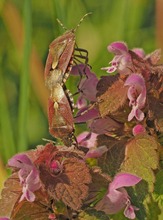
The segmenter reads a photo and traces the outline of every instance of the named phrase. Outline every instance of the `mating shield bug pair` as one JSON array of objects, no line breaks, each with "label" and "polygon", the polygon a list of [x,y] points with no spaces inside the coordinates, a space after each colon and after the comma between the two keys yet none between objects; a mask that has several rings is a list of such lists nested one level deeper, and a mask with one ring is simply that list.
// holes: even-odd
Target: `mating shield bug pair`
[{"label": "mating shield bug pair", "polygon": [[[50,91],[50,96],[48,106],[49,133],[56,138],[60,138],[66,146],[71,146],[73,142],[74,132],[74,121],[72,113],[72,108],[73,110],[71,99],[67,93],[65,83],[70,73],[71,68],[78,58],[84,59],[86,65],[88,62],[88,52],[83,49],[77,48],[76,43],[75,36],[75,32],[78,27],[83,20],[89,13],[85,15],[79,22],[75,29],[70,30],[65,32],[62,36],[60,36],[54,40],[52,42],[49,47],[49,52],[46,63],[45,70],[45,83],[47,87]],[[79,51],[79,54],[75,55],[75,51]],[[80,53],[85,53],[84,56]]]}]

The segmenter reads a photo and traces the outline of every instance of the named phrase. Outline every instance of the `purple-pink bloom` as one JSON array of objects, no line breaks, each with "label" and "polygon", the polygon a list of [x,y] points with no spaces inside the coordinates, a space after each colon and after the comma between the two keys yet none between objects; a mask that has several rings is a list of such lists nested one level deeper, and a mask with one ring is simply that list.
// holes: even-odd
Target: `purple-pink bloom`
[{"label": "purple-pink bloom", "polygon": [[96,101],[96,94],[97,92],[96,87],[98,82],[98,78],[97,77],[94,73],[90,71],[90,69],[88,65],[80,64],[79,65],[73,66],[72,71],[71,69],[71,74],[76,75],[80,75],[84,77],[85,78],[82,78],[79,84],[79,92],[81,92],[81,97],[85,98],[87,100],[92,101]]},{"label": "purple-pink bloom", "polygon": [[74,123],[79,123],[86,122],[90,120],[92,120],[99,117],[100,116],[99,111],[95,108],[84,107],[80,109],[75,117],[74,121],[76,122]]},{"label": "purple-pink bloom", "polygon": [[136,215],[135,217],[135,211],[140,210],[136,207],[131,205],[131,201],[128,199],[126,207],[124,211],[124,214],[127,218],[131,219],[135,219]]},{"label": "purple-pink bloom", "polygon": [[144,58],[145,57],[145,53],[143,49],[141,48],[133,48],[132,51],[136,53],[139,57]]},{"label": "purple-pink bloom", "polygon": [[90,158],[98,158],[102,156],[102,154],[103,154],[108,150],[106,146],[103,146],[97,147],[97,136],[99,135],[91,132],[84,132],[77,136],[77,138],[78,144],[89,149],[90,150],[86,153],[85,158],[85,159]]},{"label": "purple-pink bloom", "polygon": [[83,132],[79,135],[77,137],[78,144],[84,147],[89,148],[93,148],[97,146],[97,136],[99,135],[91,132],[84,131],[86,132]]},{"label": "purple-pink bloom", "polygon": [[51,220],[57,220],[56,215],[54,213],[50,213],[52,214],[49,214],[48,219]]},{"label": "purple-pink bloom", "polygon": [[32,202],[36,199],[35,198],[34,192],[40,188],[41,186],[40,180],[39,177],[39,172],[28,156],[25,154],[18,154],[9,159],[8,164],[11,167],[19,169],[18,174],[20,181],[21,186],[22,184],[22,193],[23,193],[20,199],[21,202],[24,198],[28,201],[31,202]]},{"label": "purple-pink bloom", "polygon": [[[132,64],[131,56],[129,52],[127,44],[121,41],[116,41],[118,42],[114,42],[109,45],[108,46],[107,48],[109,52],[113,53],[115,55],[113,59],[110,63],[111,65],[109,67],[105,67],[101,69],[104,70],[105,70],[109,73],[112,73],[117,70],[121,73],[125,73],[126,74],[130,73],[130,69],[132,68],[131,64]],[[133,49],[132,49],[139,57],[144,58],[145,54],[143,49],[141,48],[135,48]]]},{"label": "purple-pink bloom", "polygon": [[109,52],[114,53],[115,55],[112,61],[110,62],[111,66],[102,68],[102,70],[106,70],[109,73],[111,73],[117,70],[121,71],[125,70],[127,66],[131,60],[131,57],[129,53],[128,54],[128,49],[127,44],[123,43],[125,42],[120,42],[116,41],[118,42],[114,42],[110,44],[107,48]]},{"label": "purple-pink bloom", "polygon": [[77,100],[76,105],[77,109],[79,109],[79,110],[84,108],[87,107],[87,100],[84,98],[83,97],[81,94]]},{"label": "purple-pink bloom", "polygon": [[130,199],[128,194],[124,187],[134,186],[135,185],[141,181],[141,178],[138,177],[134,175],[127,173],[124,173],[116,175],[112,182],[109,185],[108,191],[106,195],[104,197],[96,206],[97,210],[99,210],[103,211],[107,214],[114,214],[118,212],[122,209],[125,208],[124,213],[125,216],[130,219],[134,219],[135,218],[135,214],[134,210],[137,210],[137,208],[131,205]]},{"label": "purple-pink bloom", "polygon": [[146,130],[145,129],[143,125],[139,124],[135,126],[134,126],[132,130],[134,136],[136,136],[136,135],[145,133]]},{"label": "purple-pink bloom", "polygon": [[140,110],[143,108],[144,108],[146,100],[146,87],[144,79],[140,74],[134,74],[134,73],[130,75],[125,82],[124,86],[129,86],[127,95],[129,100],[129,106],[133,107],[128,117],[128,121],[130,121],[135,117],[138,121],[142,121],[144,118],[144,113]]},{"label": "purple-pink bloom", "polygon": [[86,152],[85,159],[90,158],[97,158],[101,157],[104,153],[108,151],[108,148],[105,146],[99,146],[101,147],[92,148],[91,147],[87,153]]}]

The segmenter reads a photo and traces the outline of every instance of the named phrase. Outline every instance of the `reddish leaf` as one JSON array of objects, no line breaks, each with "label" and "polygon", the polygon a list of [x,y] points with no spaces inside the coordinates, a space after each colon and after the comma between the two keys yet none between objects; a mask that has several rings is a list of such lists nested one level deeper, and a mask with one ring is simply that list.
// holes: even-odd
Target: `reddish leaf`
[{"label": "reddish leaf", "polygon": [[50,219],[48,218],[51,213],[53,213],[53,210],[50,199],[46,197],[48,195],[40,191],[39,190],[36,194],[35,192],[36,198],[34,202],[28,202],[27,200],[23,200],[23,201],[19,203],[17,200],[17,202],[15,205],[15,206],[11,215],[11,219],[14,220],[37,220],[46,220]]},{"label": "reddish leaf", "polygon": [[[40,156],[36,163],[39,167],[40,171],[40,176],[41,180],[44,185],[50,196],[56,200],[62,200],[65,204],[69,206],[75,210],[79,209],[82,205],[84,199],[87,197],[89,188],[88,185],[91,181],[91,176],[89,170],[84,161],[80,159],[77,153],[69,151],[56,151],[56,149],[52,144],[48,144],[44,150],[40,154]],[[61,164],[61,168],[60,172],[56,173],[52,172],[50,168],[50,162],[54,162],[52,161],[57,161]]]},{"label": "reddish leaf", "polygon": [[133,72],[141,73],[145,79],[149,79],[151,71],[150,72],[151,65],[150,63],[139,56],[133,51],[131,50],[129,50],[129,54],[130,53],[133,65]]},{"label": "reddish leaf", "polygon": [[108,188],[108,186],[111,180],[110,176],[106,174],[102,173],[103,172],[99,169],[101,168],[96,167],[97,168],[92,169],[91,174],[92,178],[92,182],[89,187],[89,194],[87,198],[84,203],[84,206],[87,206],[91,204],[91,206],[92,208],[94,203],[95,204],[103,197],[106,192]]},{"label": "reddish leaf", "polygon": [[149,187],[149,191],[153,191],[153,183],[155,182],[155,178],[153,170],[157,169],[159,160],[157,151],[158,147],[158,143],[155,139],[155,138],[146,134],[143,135],[138,135],[133,138],[126,146],[125,156],[125,160],[123,164],[121,166],[121,172],[126,172],[135,174],[143,179],[148,182]]},{"label": "reddish leaf", "polygon": [[[127,92],[128,88],[124,86],[124,83],[122,79],[120,79],[115,81],[114,81],[112,85],[106,88],[108,89],[101,95],[98,95],[97,99],[99,104],[99,110],[101,117],[104,117],[108,115],[112,115],[116,114],[117,111],[120,110],[124,113],[122,109],[124,106],[127,100]],[[100,92],[100,89],[101,81],[99,81],[98,87]],[[104,90],[103,87],[102,90]]]},{"label": "reddish leaf", "polygon": [[145,57],[146,60],[153,65],[155,65],[160,61],[161,55],[161,49],[158,49],[149,54]]},{"label": "reddish leaf", "polygon": [[97,85],[97,87],[96,87],[98,92],[97,93],[97,97],[101,96],[103,94],[107,91],[109,87],[111,87],[114,82],[117,81],[120,75],[118,74],[110,76],[102,76]]},{"label": "reddish leaf", "polygon": [[69,206],[73,209],[75,210],[79,209],[82,205],[82,201],[87,197],[88,191],[88,185],[91,181],[91,177],[89,173],[89,171],[84,162],[77,160],[79,159],[73,158],[69,158],[64,161],[63,166],[63,173],[61,173],[57,176],[53,176],[48,173],[45,167],[41,166],[40,169],[41,174],[40,175],[41,178],[43,183],[45,184],[45,188],[47,189],[50,196],[57,200],[62,200],[65,204]]},{"label": "reddish leaf", "polygon": [[10,216],[12,212],[16,202],[19,200],[22,193],[22,189],[19,183],[19,179],[16,173],[13,173],[6,181],[4,185],[4,189],[2,190],[1,197],[2,197],[0,201],[0,216],[10,217]]},{"label": "reddish leaf", "polygon": [[125,149],[126,139],[119,140],[112,137],[109,137],[105,135],[99,135],[98,138],[98,144],[99,146],[103,146],[103,145],[107,147],[108,149],[107,153],[100,157],[98,161],[98,163],[101,168],[103,172],[108,173],[111,175],[114,175],[118,170],[120,166],[124,159],[125,155]]}]

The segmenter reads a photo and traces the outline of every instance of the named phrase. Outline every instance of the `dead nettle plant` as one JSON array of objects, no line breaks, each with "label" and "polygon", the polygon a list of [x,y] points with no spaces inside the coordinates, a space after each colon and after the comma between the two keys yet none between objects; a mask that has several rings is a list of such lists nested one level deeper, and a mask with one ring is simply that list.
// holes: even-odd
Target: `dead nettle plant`
[{"label": "dead nettle plant", "polygon": [[[57,144],[50,140],[45,146],[40,145],[35,149],[13,156],[8,162],[8,167],[12,169],[12,174],[5,182],[0,203],[0,220],[10,219],[14,220],[27,219],[31,220],[84,219],[117,219],[117,215],[122,219],[146,219],[150,212],[149,207],[153,200],[158,204],[162,202],[161,191],[163,176],[161,164],[162,153],[163,113],[163,65],[159,65],[160,55],[160,49],[146,56],[143,49],[137,48],[130,50],[125,42],[114,42],[109,45],[108,50],[115,55],[108,67],[101,68],[109,73],[99,79],[87,63],[73,64],[74,38],[63,36],[53,42],[50,47],[49,56],[45,71],[45,81],[50,91],[48,107],[49,117],[48,116],[50,133],[62,141]],[[66,90],[64,77],[66,73],[70,77],[78,77],[76,110],[74,114],[71,100]],[[75,127],[82,123],[86,123],[88,129],[75,136]],[[73,32],[67,32],[69,36]]]}]

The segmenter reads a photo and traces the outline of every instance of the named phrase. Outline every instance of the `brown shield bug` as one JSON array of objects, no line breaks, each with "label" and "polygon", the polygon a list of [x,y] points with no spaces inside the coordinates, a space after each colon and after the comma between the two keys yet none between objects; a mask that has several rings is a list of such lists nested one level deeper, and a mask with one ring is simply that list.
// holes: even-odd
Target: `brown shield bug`
[{"label": "brown shield bug", "polygon": [[56,138],[60,138],[66,146],[70,147],[73,143],[74,135],[74,120],[73,118],[71,106],[67,96],[62,86],[58,83],[57,83],[53,89],[52,91],[52,95],[50,97],[48,101],[48,112],[49,130],[50,134]]},{"label": "brown shield bug", "polygon": [[[62,139],[63,143],[67,146],[72,146],[74,138],[76,144],[76,139],[74,135],[74,121],[72,111],[73,109],[71,99],[68,93],[66,88],[65,83],[68,77],[73,63],[76,56],[77,60],[80,58],[85,60],[85,64],[89,63],[88,62],[88,53],[86,50],[82,49],[76,47],[75,36],[75,31],[82,21],[88,14],[86,14],[79,22],[76,28],[66,32],[61,36],[57,38],[50,44],[49,48],[49,52],[46,63],[45,70],[45,83],[47,87],[51,92],[48,105],[48,110],[49,130],[50,134],[55,137]],[[75,51],[79,51],[79,55],[75,55]],[[84,52],[86,55],[84,56],[80,53]]]},{"label": "brown shield bug", "polygon": [[[81,25],[80,24],[83,20],[90,13],[86,13],[83,17],[79,22],[75,29],[70,30],[65,32],[65,33],[54,40],[52,42],[49,47],[49,51],[48,56],[46,62],[44,76],[45,74],[45,83],[47,87],[47,88],[51,90],[57,83],[64,85],[70,73],[71,68],[75,59],[78,60],[78,58],[84,59],[86,65],[88,62],[88,54],[87,50],[79,48],[76,45],[75,33],[77,28]],[[75,54],[75,50],[79,52],[79,54]],[[63,26],[59,20],[57,21]],[[85,52],[85,55],[80,54]]]}]

